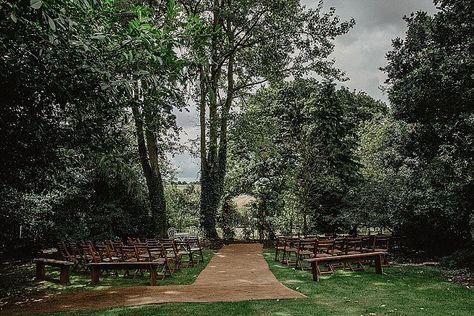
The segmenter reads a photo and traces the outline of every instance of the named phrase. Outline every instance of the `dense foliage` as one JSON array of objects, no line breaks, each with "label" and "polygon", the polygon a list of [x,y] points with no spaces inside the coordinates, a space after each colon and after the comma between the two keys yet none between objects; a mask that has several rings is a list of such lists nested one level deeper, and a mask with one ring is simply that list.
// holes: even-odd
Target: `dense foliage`
[{"label": "dense foliage", "polygon": [[[264,201],[261,205],[268,210],[261,210],[261,215],[270,216],[271,228],[283,233],[296,232],[312,233],[343,232],[349,230],[352,223],[346,216],[353,203],[348,199],[350,190],[360,182],[359,165],[355,152],[360,126],[369,120],[376,114],[386,111],[385,106],[364,94],[351,92],[345,89],[336,90],[335,86],[329,82],[321,84],[313,80],[297,80],[297,81],[274,86],[260,91],[248,104],[243,113],[236,121],[231,138],[228,186],[231,192],[244,192],[255,196]],[[267,221],[262,217],[260,221]]]},{"label": "dense foliage", "polygon": [[[134,213],[140,201],[128,191],[122,175],[115,182],[105,169],[96,168],[101,160],[105,163],[105,157],[116,152],[115,159],[129,159],[129,142],[122,137],[121,131],[124,127],[113,107],[109,108],[104,94],[98,91],[100,80],[97,75],[83,68],[83,60],[88,56],[87,52],[75,49],[66,39],[71,33],[56,34],[56,18],[67,24],[62,17],[51,16],[58,7],[49,7],[40,13],[24,2],[14,5],[2,2],[1,37],[1,74],[2,108],[1,127],[2,133],[1,178],[2,204],[2,241],[8,244],[22,237],[26,242],[46,238],[58,232],[67,236],[82,235],[84,229],[91,229],[95,234],[110,229],[110,224],[116,225],[128,213]],[[101,208],[103,213],[116,214],[97,228],[98,217],[88,210]],[[110,212],[112,205],[120,205],[122,212]],[[126,192],[122,204],[116,191]],[[132,225],[119,224],[127,230]],[[94,187],[100,187],[102,192],[98,194]],[[112,121],[117,124],[104,124]]]},{"label": "dense foliage", "polygon": [[436,1],[441,11],[432,17],[420,12],[406,18],[408,29],[404,40],[398,39],[393,42],[393,49],[388,55],[388,65],[384,70],[388,73],[389,95],[393,110],[394,118],[400,122],[402,128],[400,135],[403,139],[394,140],[399,145],[393,149],[394,154],[386,160],[388,169],[395,174],[402,187],[402,196],[394,213],[395,220],[393,224],[411,239],[416,246],[442,253],[447,253],[454,249],[472,244],[470,221],[474,215],[474,171],[473,167],[474,147],[474,79],[472,75],[474,70],[474,4],[470,1],[447,1]]},{"label": "dense foliage", "polygon": [[421,11],[406,18],[408,28],[405,39],[393,40],[393,50],[387,54],[388,65],[383,69],[388,75],[387,86],[391,107],[386,107],[362,94],[355,94],[344,89],[337,91],[328,84],[320,84],[310,81],[298,81],[273,86],[260,92],[250,101],[236,121],[231,140],[228,188],[230,192],[244,191],[267,201],[268,210],[255,216],[266,215],[271,224],[269,228],[281,232],[356,232],[358,228],[381,228],[403,236],[412,248],[426,250],[431,254],[444,255],[459,249],[472,248],[474,182],[473,167],[473,115],[474,103],[472,74],[474,65],[473,48],[474,21],[472,4],[464,1],[437,1],[440,11],[431,17]]},{"label": "dense foliage", "polygon": [[[140,125],[147,128],[145,139],[154,139],[155,148],[150,149],[151,140],[145,147],[148,156],[154,149],[155,159],[149,158],[152,168],[166,175],[168,168],[164,153],[172,148],[174,121],[173,109],[180,101],[169,87],[179,69],[179,63],[174,56],[172,43],[165,38],[172,35],[170,23],[158,26],[158,19],[169,20],[175,8],[164,5],[152,7],[130,1],[37,1],[14,3],[1,1],[1,76],[0,87],[2,91],[0,191],[2,195],[1,212],[2,247],[66,238],[76,239],[152,234],[157,223],[163,223],[157,227],[166,230],[166,216],[153,211],[159,203],[164,203],[163,192],[158,202],[154,201],[153,191],[143,186],[157,181],[151,177],[142,178],[139,164],[141,160]],[[165,47],[157,51],[154,42]],[[169,28],[162,33],[157,27]],[[136,113],[133,126],[130,119]],[[145,117],[150,112],[153,118]]]},{"label": "dense foliage", "polygon": [[[325,11],[322,3],[310,10],[296,0],[210,0],[202,1],[174,0],[47,0],[14,1],[0,0],[0,153],[0,250],[50,243],[59,239],[101,239],[112,237],[164,235],[169,226],[201,232],[210,238],[218,238],[219,226],[225,238],[235,237],[234,226],[243,226],[245,235],[272,239],[277,233],[352,232],[364,227],[384,229],[407,237],[411,247],[442,255],[472,247],[474,228],[474,142],[474,38],[474,4],[468,0],[435,0],[439,10],[433,17],[419,11],[405,18],[408,25],[405,39],[395,39],[385,67],[389,105],[376,101],[364,93],[336,87],[332,80],[345,78],[330,59],[336,37],[349,31],[355,21],[341,22],[334,9]],[[187,106],[196,106],[199,112],[201,173],[200,185],[177,185],[168,159],[180,148],[176,115]],[[244,193],[254,196],[256,201],[242,213],[231,202],[234,196]]]},{"label": "dense foliage", "polygon": [[209,37],[194,36],[194,40],[187,48],[195,67],[197,75],[194,93],[200,116],[200,131],[199,148],[201,164],[200,172],[201,182],[201,225],[206,236],[210,238],[217,238],[216,224],[217,210],[223,199],[227,160],[227,140],[229,120],[233,108],[255,88],[265,83],[279,81],[291,77],[300,77],[311,73],[331,78],[340,77],[341,72],[333,67],[333,61],[328,58],[333,51],[335,37],[346,33],[353,26],[353,21],[341,21],[333,8],[324,12],[322,1],[313,9],[306,8],[297,0],[206,0],[202,1],[180,0],[185,14],[195,20],[202,21],[197,29],[192,22],[193,30],[200,29]]}]

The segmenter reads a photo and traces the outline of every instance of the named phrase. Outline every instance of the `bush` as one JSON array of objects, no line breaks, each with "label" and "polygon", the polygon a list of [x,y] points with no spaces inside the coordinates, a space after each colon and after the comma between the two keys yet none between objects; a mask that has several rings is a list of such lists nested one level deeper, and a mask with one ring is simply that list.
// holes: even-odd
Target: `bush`
[{"label": "bush", "polygon": [[442,258],[441,261],[441,265],[442,265],[448,268],[467,268],[474,269],[474,247],[467,249],[459,250],[448,256]]}]

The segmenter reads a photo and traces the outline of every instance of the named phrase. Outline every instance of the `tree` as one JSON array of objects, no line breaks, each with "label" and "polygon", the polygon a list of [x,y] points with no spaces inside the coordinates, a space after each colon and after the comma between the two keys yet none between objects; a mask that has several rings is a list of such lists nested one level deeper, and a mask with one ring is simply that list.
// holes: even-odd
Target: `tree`
[{"label": "tree", "polygon": [[404,223],[405,218],[401,215],[406,208],[408,201],[406,197],[413,188],[406,185],[406,182],[412,173],[410,168],[398,168],[403,164],[402,149],[406,143],[409,134],[407,125],[393,118],[392,113],[380,112],[360,127],[358,144],[355,154],[361,165],[359,171],[362,177],[360,183],[351,189],[349,198],[352,202],[349,214],[349,220],[353,226],[359,226],[384,228],[393,231]]},{"label": "tree", "polygon": [[99,24],[93,32],[82,37],[84,42],[95,46],[100,53],[96,56],[100,61],[93,64],[97,71],[105,75],[101,87],[116,103],[131,111],[134,120],[138,155],[147,186],[150,206],[150,219],[157,235],[166,236],[168,222],[164,190],[163,170],[166,164],[165,153],[173,150],[176,144],[177,134],[176,118],[172,111],[184,106],[180,89],[184,60],[178,57],[176,51],[181,34],[177,31],[185,28],[178,18],[178,8],[173,1],[160,1],[153,3],[122,0],[104,4],[105,8],[101,11],[105,16],[103,23]]},{"label": "tree", "polygon": [[165,192],[170,223],[171,226],[176,228],[179,231],[183,231],[187,228],[191,227],[195,228],[199,228],[199,186],[192,184],[185,184],[183,185],[167,185],[165,188]]},{"label": "tree", "polygon": [[[0,189],[5,203],[1,203],[2,231],[6,246],[15,247],[21,242],[27,247],[43,241],[53,241],[58,238],[88,238],[92,235],[112,237],[118,235],[137,234],[142,229],[127,220],[132,217],[140,217],[136,210],[148,209],[141,201],[142,191],[132,164],[123,163],[130,159],[133,145],[129,138],[127,123],[123,121],[122,109],[109,101],[107,94],[101,90],[102,76],[91,69],[89,61],[97,60],[96,51],[76,40],[84,34],[90,34],[100,20],[85,12],[94,12],[83,2],[57,1],[47,2],[1,2],[0,80],[2,112],[0,122],[2,155],[0,159]],[[98,229],[96,223],[100,217],[104,224]]]},{"label": "tree", "polygon": [[[20,235],[27,245],[34,241],[54,241],[59,238],[88,239],[133,235],[145,236],[157,232],[162,235],[166,232],[167,219],[163,191],[163,178],[167,171],[165,153],[171,151],[175,145],[177,131],[173,110],[183,105],[179,89],[183,61],[175,54],[178,27],[177,8],[172,0],[152,3],[138,1],[118,0],[114,1],[45,1],[1,2],[0,85],[2,92],[2,114],[0,124],[2,135],[1,149],[7,153],[0,158],[0,190],[5,199],[1,206],[2,237],[13,238],[16,246]],[[140,161],[145,178],[144,182],[140,176]],[[129,120],[130,116],[135,118],[135,127]]]},{"label": "tree", "polygon": [[[358,173],[359,166],[355,154],[359,128],[377,113],[385,109],[383,103],[375,101],[363,93],[354,93],[344,89],[336,90],[332,82],[320,83],[314,80],[296,80],[292,82],[276,84],[266,89],[260,90],[255,97],[250,99],[243,113],[239,115],[230,135],[229,174],[227,181],[227,191],[235,193],[248,193],[258,198],[262,207],[262,223],[266,223],[265,216],[269,216],[275,227],[290,234],[294,232],[289,227],[295,228],[303,233],[339,231],[348,227],[347,212],[352,206],[352,202],[347,197],[350,190],[358,185],[360,177]],[[296,227],[295,223],[302,223],[301,227]]]},{"label": "tree", "polygon": [[[132,93],[121,102],[129,103],[134,118],[140,161],[148,189],[152,219],[158,236],[166,236],[168,224],[162,172],[165,151],[172,146],[165,144],[173,139],[166,136],[169,130],[176,127],[175,117],[172,109],[182,107],[181,96],[173,85],[179,78],[182,68],[182,64],[175,52],[176,44],[176,17],[177,11],[174,1],[170,1],[168,7],[162,7],[163,3],[152,5],[143,5],[136,7],[121,9],[123,13],[128,13],[131,8],[138,14],[128,22],[128,30],[122,34],[119,42],[125,52],[125,59],[118,63],[117,78],[124,78],[123,83],[127,90]],[[118,39],[114,38],[115,47]]]},{"label": "tree", "polygon": [[410,192],[405,198],[406,208],[401,215],[405,223],[398,229],[415,241],[414,246],[440,254],[444,254],[460,247],[472,244],[469,223],[474,207],[472,197],[474,193],[473,171],[472,167],[474,154],[473,137],[474,82],[472,75],[474,68],[473,43],[472,36],[474,29],[474,5],[471,1],[447,0],[434,1],[441,10],[432,17],[422,12],[417,12],[406,18],[408,26],[405,39],[397,39],[393,41],[393,50],[387,54],[388,64],[384,69],[388,76],[389,97],[393,107],[394,117],[407,125],[407,141],[397,152],[402,159],[391,164],[399,170],[408,170],[410,174],[405,184]]},{"label": "tree", "polygon": [[200,123],[201,193],[201,223],[207,237],[217,238],[215,217],[223,192],[224,179],[226,172],[229,115],[235,99],[243,97],[248,91],[257,86],[291,76],[299,77],[309,73],[315,73],[325,76],[340,76],[339,72],[332,67],[332,61],[327,60],[333,49],[332,39],[347,32],[354,22],[340,22],[333,9],[326,13],[322,13],[322,1],[315,10],[305,9],[298,0],[258,1],[236,0],[188,1],[181,1],[189,16],[199,16],[206,21],[211,32],[211,38],[195,46],[191,54],[195,59],[198,74],[196,91],[200,115]]}]

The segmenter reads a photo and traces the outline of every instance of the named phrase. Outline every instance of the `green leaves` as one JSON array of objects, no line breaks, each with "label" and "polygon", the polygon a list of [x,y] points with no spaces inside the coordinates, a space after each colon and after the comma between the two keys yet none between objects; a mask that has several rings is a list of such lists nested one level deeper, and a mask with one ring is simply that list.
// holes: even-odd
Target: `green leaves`
[{"label": "green leaves", "polygon": [[474,31],[473,1],[453,0],[441,0],[436,3],[443,8],[432,17],[423,12],[416,12],[405,18],[407,25],[406,39],[394,41],[392,50],[387,54],[388,64],[384,69],[388,76],[388,90],[394,117],[402,125],[406,126],[403,142],[394,137],[399,133],[390,133],[388,145],[379,152],[389,186],[398,189],[387,191],[386,196],[391,198],[380,208],[390,210],[393,221],[404,234],[417,241],[415,247],[444,255],[472,241],[467,221],[474,208],[472,193],[474,174],[472,166],[474,162],[472,148],[473,128],[463,120],[474,112],[472,73],[474,62],[472,51],[472,35]]},{"label": "green leaves", "polygon": [[15,13],[13,12],[11,12],[10,14],[10,18],[15,24],[18,20]]},{"label": "green leaves", "polygon": [[30,0],[30,7],[36,10],[40,9],[43,4],[43,1],[41,0]]},{"label": "green leaves", "polygon": [[56,31],[56,25],[54,21],[51,17],[48,16],[48,22],[49,26],[53,32]]},{"label": "green leaves", "polygon": [[[356,158],[354,153],[356,144],[353,138],[360,124],[358,120],[353,124],[354,119],[362,116],[366,119],[370,119],[369,109],[376,108],[380,105],[369,97],[360,98],[359,95],[342,89],[337,92],[331,83],[319,83],[313,80],[295,80],[294,82],[282,83],[261,90],[248,102],[244,113],[240,115],[230,134],[229,155],[229,166],[227,184],[236,191],[240,189],[259,197],[267,197],[275,209],[275,221],[281,223],[278,229],[285,230],[292,221],[303,222],[302,218],[305,214],[310,224],[321,232],[341,229],[348,225],[347,213],[343,211],[349,207],[349,202],[345,199],[350,189],[356,185],[359,178]],[[347,99],[353,100],[356,105],[348,104]]]}]

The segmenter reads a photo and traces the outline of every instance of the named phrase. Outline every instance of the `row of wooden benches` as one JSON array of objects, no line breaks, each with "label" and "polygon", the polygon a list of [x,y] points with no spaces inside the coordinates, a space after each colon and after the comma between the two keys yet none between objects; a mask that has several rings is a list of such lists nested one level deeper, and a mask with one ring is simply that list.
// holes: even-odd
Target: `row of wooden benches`
[{"label": "row of wooden benches", "polygon": [[[386,253],[387,254],[390,244],[390,236],[382,235],[372,235],[372,236],[332,238],[302,237],[291,237],[279,236],[275,245],[275,261],[279,261],[289,266],[304,269],[310,264],[313,275],[313,279],[317,281],[321,274],[333,274],[336,267],[340,267],[347,268],[354,271],[359,270],[363,270],[362,262],[375,262],[376,273],[382,273],[382,267],[388,264]],[[321,270],[321,265],[326,266],[326,270]]]},{"label": "row of wooden benches", "polygon": [[71,268],[77,271],[90,271],[93,286],[98,283],[101,270],[126,270],[127,275],[129,270],[148,270],[150,274],[150,283],[155,286],[159,268],[161,268],[162,279],[166,276],[172,276],[175,270],[179,270],[185,264],[192,266],[204,260],[201,245],[197,237],[191,237],[184,240],[160,239],[162,240],[150,239],[142,242],[138,239],[129,239],[126,243],[119,241],[113,241],[109,240],[95,244],[89,241],[82,241],[78,244],[61,242],[57,246],[62,259],[42,258],[35,259],[36,265],[36,275],[38,279],[43,279],[46,265],[55,266],[61,268],[60,283],[68,283]]}]

